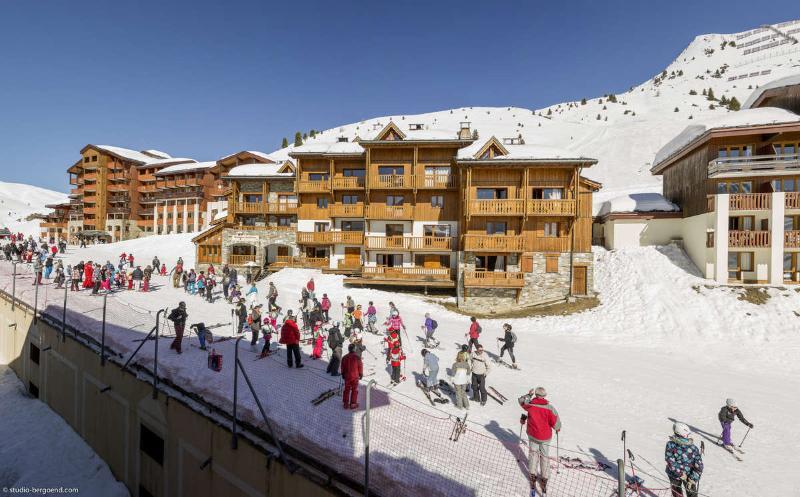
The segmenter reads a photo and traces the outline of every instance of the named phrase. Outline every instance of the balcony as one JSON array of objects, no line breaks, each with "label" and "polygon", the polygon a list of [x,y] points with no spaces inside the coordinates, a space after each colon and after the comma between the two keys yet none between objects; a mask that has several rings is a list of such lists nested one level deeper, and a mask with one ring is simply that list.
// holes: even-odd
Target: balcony
[{"label": "balcony", "polygon": [[471,251],[506,252],[521,252],[525,250],[525,241],[524,237],[516,235],[471,235],[464,235],[464,251]]},{"label": "balcony", "polygon": [[364,217],[364,205],[360,203],[358,204],[329,204],[329,214],[331,218],[340,217],[349,217],[360,218]]},{"label": "balcony", "polygon": [[124,184],[110,184],[107,188],[108,192],[127,192],[128,190],[128,185]]},{"label": "balcony", "polygon": [[418,189],[450,189],[456,187],[457,179],[455,175],[448,174],[434,175],[426,174],[417,176],[416,184]]},{"label": "balcony", "polygon": [[452,251],[454,237],[441,237],[429,236],[415,237],[393,236],[367,236],[365,239],[365,246],[367,250],[390,250],[413,251]]},{"label": "balcony", "polygon": [[770,246],[770,231],[733,231],[733,230],[729,232],[729,247],[736,248],[762,248]]},{"label": "balcony", "polygon": [[40,228],[43,229],[52,229],[65,228],[66,226],[66,221],[62,221],[64,222],[44,222],[40,223]]},{"label": "balcony", "polygon": [[117,214],[130,215],[131,211],[132,210],[128,207],[109,207],[106,212],[108,214]]},{"label": "balcony", "polygon": [[334,176],[332,182],[333,189],[352,190],[363,189],[365,186],[365,181],[363,177],[345,176]]},{"label": "balcony", "polygon": [[270,265],[274,267],[285,267],[308,268],[328,268],[330,264],[328,257],[313,257],[291,256],[277,256],[275,262]]},{"label": "balcony", "polygon": [[745,157],[734,157],[718,158],[709,162],[708,169],[708,178],[735,173],[747,173],[756,174],[767,171],[777,171],[796,170],[800,171],[800,155],[796,154],[787,154],[783,155],[764,155]]},{"label": "balcony", "polygon": [[85,173],[82,177],[83,180],[86,181],[96,182],[98,178],[98,176],[96,172],[92,172],[94,173]]},{"label": "balcony", "polygon": [[157,191],[156,185],[154,184],[151,184],[147,185],[142,185],[136,188],[139,193],[153,193]]},{"label": "balcony", "polygon": [[576,201],[571,199],[553,199],[547,200],[541,199],[527,200],[527,214],[533,216],[576,216]]},{"label": "balcony", "polygon": [[83,189],[84,192],[95,192],[97,191],[97,187],[96,183],[86,183],[88,184],[84,184]]},{"label": "balcony", "polygon": [[800,231],[794,230],[789,231],[784,231],[784,247],[789,248],[800,248]]},{"label": "balcony", "polygon": [[515,216],[524,214],[525,205],[525,201],[521,199],[498,199],[496,200],[470,200],[468,205],[469,209],[468,214],[476,216]]},{"label": "balcony", "polygon": [[232,205],[233,212],[239,214],[297,214],[298,203],[274,203],[252,202],[238,202]]},{"label": "balcony", "polygon": [[248,263],[255,263],[256,255],[254,254],[248,254],[242,255],[232,254],[228,256],[228,263],[232,265],[236,265],[240,266],[245,265]]},{"label": "balcony", "polygon": [[800,192],[785,192],[785,209],[800,209]]},{"label": "balcony", "polygon": [[738,210],[769,210],[771,207],[771,193],[748,193],[744,194],[729,194],[729,208],[731,211]]},{"label": "balcony", "polygon": [[370,188],[381,189],[407,189],[412,188],[412,177],[409,175],[376,175],[370,179]]},{"label": "balcony", "polygon": [[130,177],[127,173],[123,172],[119,172],[113,173],[109,172],[107,175],[107,179],[110,181],[127,181],[131,178]]},{"label": "balcony", "polygon": [[522,288],[524,285],[524,273],[514,272],[482,271],[464,271],[463,276],[464,286],[468,288]]},{"label": "balcony", "polygon": [[328,179],[318,180],[311,180],[304,178],[297,181],[298,192],[305,193],[325,192],[329,192],[331,187],[331,183]]},{"label": "balcony", "polygon": [[448,281],[452,279],[452,272],[450,268],[428,268],[419,266],[411,267],[362,266],[361,278],[371,279],[388,280],[423,281]]},{"label": "balcony", "polygon": [[381,204],[371,204],[367,206],[366,217],[370,219],[404,220],[409,220],[413,219],[413,205],[407,204],[396,206],[389,206]]},{"label": "balcony", "polygon": [[108,200],[113,203],[114,202],[129,202],[130,198],[127,193],[116,193],[109,195]]},{"label": "balcony", "polygon": [[308,245],[326,245],[339,244],[362,245],[364,240],[364,233],[361,231],[336,231],[314,232],[301,232],[297,231],[297,243]]},{"label": "balcony", "polygon": [[202,198],[203,196],[203,189],[199,187],[194,187],[192,188],[186,188],[179,190],[166,190],[156,191],[153,196],[154,198],[162,200],[166,199]]}]

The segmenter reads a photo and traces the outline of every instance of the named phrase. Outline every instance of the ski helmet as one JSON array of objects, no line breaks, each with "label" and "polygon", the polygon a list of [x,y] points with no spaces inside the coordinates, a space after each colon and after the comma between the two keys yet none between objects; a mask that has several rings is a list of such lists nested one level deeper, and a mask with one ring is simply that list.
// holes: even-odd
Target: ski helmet
[{"label": "ski helmet", "polygon": [[540,386],[541,387],[536,387],[534,391],[534,395],[537,397],[543,398],[547,396],[547,392],[545,388]]},{"label": "ski helmet", "polygon": [[729,397],[726,401],[726,406],[730,408],[734,408],[736,407],[736,403],[734,399],[730,398]]},{"label": "ski helmet", "polygon": [[673,432],[678,436],[684,438],[688,438],[690,433],[689,427],[685,424],[680,422],[673,423]]}]

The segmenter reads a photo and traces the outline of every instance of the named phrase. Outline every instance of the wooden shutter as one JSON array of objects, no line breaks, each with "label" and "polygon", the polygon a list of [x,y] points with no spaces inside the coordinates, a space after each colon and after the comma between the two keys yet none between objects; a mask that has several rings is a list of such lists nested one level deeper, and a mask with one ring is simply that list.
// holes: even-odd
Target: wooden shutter
[{"label": "wooden shutter", "polygon": [[520,263],[521,267],[521,271],[524,273],[529,273],[533,271],[533,258],[532,254],[522,254]]},{"label": "wooden shutter", "polygon": [[559,254],[549,254],[545,256],[546,266],[546,273],[558,273],[558,268]]}]

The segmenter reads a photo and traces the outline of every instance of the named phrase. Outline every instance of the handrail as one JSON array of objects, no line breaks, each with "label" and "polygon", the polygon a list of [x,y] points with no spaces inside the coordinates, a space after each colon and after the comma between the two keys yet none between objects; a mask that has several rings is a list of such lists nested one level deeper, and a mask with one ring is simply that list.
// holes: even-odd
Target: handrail
[{"label": "handrail", "polygon": [[710,177],[723,172],[733,172],[754,171],[775,169],[779,170],[794,169],[800,169],[800,154],[770,154],[766,155],[762,155],[739,157],[727,157],[714,159],[709,162],[707,170]]},{"label": "handrail", "polygon": [[122,366],[122,371],[126,370],[132,360],[147,341],[151,339],[150,337],[155,333],[155,351],[154,358],[153,381],[153,398],[157,399],[157,386],[158,382],[157,369],[158,362],[157,358],[158,348],[158,331],[160,324],[160,317],[161,313],[167,314],[166,313],[168,309],[159,309],[156,315],[156,323],[154,327],[141,342],[128,359]]}]

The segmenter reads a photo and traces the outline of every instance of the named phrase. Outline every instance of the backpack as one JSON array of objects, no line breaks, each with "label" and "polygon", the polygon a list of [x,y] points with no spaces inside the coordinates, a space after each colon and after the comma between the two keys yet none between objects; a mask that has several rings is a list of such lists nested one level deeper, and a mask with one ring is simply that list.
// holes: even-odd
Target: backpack
[{"label": "backpack", "polygon": [[247,319],[247,323],[248,325],[252,325],[253,324],[253,320],[252,315],[248,315]]},{"label": "backpack", "polygon": [[514,344],[516,343],[517,339],[517,337],[515,333],[514,332],[510,332],[511,338],[511,343]]},{"label": "backpack", "polygon": [[438,325],[437,321],[432,319],[431,322],[431,330],[436,330],[438,327]]}]

